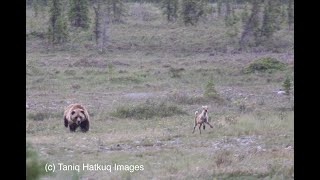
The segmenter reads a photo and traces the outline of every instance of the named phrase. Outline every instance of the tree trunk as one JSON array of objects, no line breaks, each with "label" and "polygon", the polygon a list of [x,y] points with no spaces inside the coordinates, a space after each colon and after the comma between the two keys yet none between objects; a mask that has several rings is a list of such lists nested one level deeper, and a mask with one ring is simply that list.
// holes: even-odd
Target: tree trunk
[{"label": "tree trunk", "polygon": [[94,31],[96,43],[97,47],[100,47],[99,38],[100,40],[101,34],[101,30],[100,32],[101,27],[100,16],[101,7],[99,1],[97,4],[93,6],[93,7],[95,14],[95,27]]},{"label": "tree trunk", "polygon": [[103,14],[103,22],[102,37],[102,45],[100,51],[103,52],[106,47],[107,47],[109,39],[109,13],[108,14],[106,10]]},{"label": "tree trunk", "polygon": [[258,28],[259,19],[260,5],[260,1],[258,0],[254,0],[252,6],[251,14],[246,23],[244,26],[244,30],[243,31],[239,42],[240,46],[240,49],[243,49],[245,45],[246,39],[246,38],[251,36],[255,38],[257,32],[256,32]]},{"label": "tree trunk", "polygon": [[95,14],[95,29],[94,31],[96,42],[97,47],[100,52],[104,52],[104,49],[107,47],[109,39],[108,33],[109,35],[109,20],[110,12],[107,5],[106,7],[106,5],[102,7],[102,3],[101,5],[99,0],[93,7]]}]

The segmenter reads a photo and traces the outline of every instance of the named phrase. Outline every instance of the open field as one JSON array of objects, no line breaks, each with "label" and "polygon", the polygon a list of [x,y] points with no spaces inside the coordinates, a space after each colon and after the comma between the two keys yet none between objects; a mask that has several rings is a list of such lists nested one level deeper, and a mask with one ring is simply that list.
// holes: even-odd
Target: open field
[{"label": "open field", "polygon": [[[143,165],[143,170],[131,172],[123,170],[115,171],[57,171],[41,179],[214,179],[294,179],[294,91],[289,96],[278,95],[275,91],[281,88],[286,76],[293,77],[294,58],[292,50],[260,52],[239,52],[228,49],[229,42],[222,43],[224,29],[215,26],[223,23],[218,21],[189,28],[176,24],[167,24],[156,7],[152,7],[152,21],[143,21],[132,14],[124,24],[113,24],[110,29],[110,46],[105,54],[99,53],[93,48],[95,42],[81,43],[76,42],[72,45],[62,47],[48,48],[43,40],[34,36],[27,37],[26,83],[26,140],[38,153],[40,158],[50,163],[79,164],[85,163],[106,165]],[[79,102],[86,106],[91,116],[90,130],[86,133],[77,132],[71,133],[63,124],[63,110],[66,105]],[[285,64],[285,69],[265,72],[244,73],[243,69],[251,62],[262,57],[273,57]],[[206,127],[200,136],[198,127],[193,135],[194,111],[200,111],[202,105],[208,105],[210,121],[214,128]],[[211,77],[221,99],[210,99],[204,97],[205,86]],[[287,38],[290,44],[294,32],[278,32],[277,36]],[[141,116],[123,114],[125,110],[136,110],[140,107]],[[30,29],[31,12],[27,10],[27,33]],[[157,107],[156,115],[149,118],[150,107]]]}]

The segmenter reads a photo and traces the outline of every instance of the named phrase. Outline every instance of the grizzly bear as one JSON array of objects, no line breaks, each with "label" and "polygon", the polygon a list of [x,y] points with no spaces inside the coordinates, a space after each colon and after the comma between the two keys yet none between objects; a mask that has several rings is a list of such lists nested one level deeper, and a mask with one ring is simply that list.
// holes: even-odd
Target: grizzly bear
[{"label": "grizzly bear", "polygon": [[76,103],[77,104],[71,104],[65,108],[64,115],[64,124],[67,129],[68,125],[70,130],[72,132],[74,132],[79,126],[82,132],[87,132],[89,129],[89,115],[85,107],[80,104]]}]

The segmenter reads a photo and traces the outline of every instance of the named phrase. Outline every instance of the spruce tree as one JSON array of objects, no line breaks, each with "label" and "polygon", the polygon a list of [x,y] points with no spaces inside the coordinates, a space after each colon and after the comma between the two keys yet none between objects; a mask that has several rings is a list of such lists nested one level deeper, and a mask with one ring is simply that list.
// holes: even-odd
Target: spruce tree
[{"label": "spruce tree", "polygon": [[38,16],[39,6],[38,0],[33,0],[32,3],[34,14],[35,18],[36,17]]},{"label": "spruce tree", "polygon": [[226,11],[225,22],[226,26],[233,26],[237,23],[239,19],[236,15],[233,7],[234,4],[230,1],[232,0],[227,0],[226,3]]},{"label": "spruce tree", "polygon": [[241,14],[241,20],[244,24],[248,19],[249,15],[248,4],[246,1],[245,4]]},{"label": "spruce tree", "polygon": [[281,15],[281,8],[279,0],[266,0],[266,2],[264,10],[263,20],[261,30],[262,41],[270,39],[276,31],[280,29]]},{"label": "spruce tree", "polygon": [[291,30],[293,26],[294,20],[294,14],[293,5],[294,1],[293,0],[289,0],[288,5],[288,22],[289,30]]},{"label": "spruce tree", "polygon": [[168,22],[171,22],[176,20],[178,16],[178,0],[162,0],[161,3],[161,8],[163,12],[163,13],[166,17]]},{"label": "spruce tree", "polygon": [[208,1],[206,0],[182,0],[181,7],[181,16],[185,25],[191,24],[192,25],[196,25],[200,17],[205,15],[206,13],[205,9],[207,5]]},{"label": "spruce tree", "polygon": [[100,34],[102,34],[101,29],[101,7],[102,5],[101,0],[96,0],[93,6],[93,7],[95,14],[95,20],[94,33],[97,46],[101,46],[100,45],[99,41],[102,35]]},{"label": "spruce tree", "polygon": [[218,93],[215,88],[215,85],[213,81],[213,76],[211,76],[209,80],[207,82],[204,87],[204,97],[213,98],[218,97]]},{"label": "spruce tree", "polygon": [[48,34],[50,42],[54,44],[61,43],[65,42],[67,40],[68,36],[67,22],[66,21],[62,13],[62,5],[61,0],[51,0],[50,8],[49,12],[50,14],[49,23]]},{"label": "spruce tree", "polygon": [[217,4],[218,14],[219,18],[221,15],[221,10],[222,4],[222,0],[217,0]]},{"label": "spruce tree", "polygon": [[109,37],[108,35],[110,14],[110,7],[108,3],[111,0],[107,0],[107,4],[106,2],[105,4],[106,0],[95,0],[93,6],[93,7],[95,14],[95,22],[94,33],[98,50],[103,53],[107,45]]},{"label": "spruce tree", "polygon": [[88,0],[70,0],[70,7],[68,15],[69,15],[69,19],[71,26],[76,27],[78,27],[86,29],[89,27],[90,20],[88,14],[89,13]]},{"label": "spruce tree", "polygon": [[255,46],[259,36],[259,26],[260,24],[259,15],[261,7],[260,6],[261,0],[253,0],[251,1],[252,5],[251,13],[248,19],[244,25],[244,27],[243,31],[241,35],[240,42],[239,42],[241,49],[248,45],[251,46]]},{"label": "spruce tree", "polygon": [[285,91],[286,95],[290,95],[291,83],[290,79],[288,78],[290,77],[286,77],[286,78],[282,85]]},{"label": "spruce tree", "polygon": [[112,22],[118,22],[116,23],[122,22],[122,17],[125,15],[126,11],[125,5],[123,0],[108,0],[108,3],[110,7],[111,5],[111,9],[109,6],[110,15],[112,15]]}]

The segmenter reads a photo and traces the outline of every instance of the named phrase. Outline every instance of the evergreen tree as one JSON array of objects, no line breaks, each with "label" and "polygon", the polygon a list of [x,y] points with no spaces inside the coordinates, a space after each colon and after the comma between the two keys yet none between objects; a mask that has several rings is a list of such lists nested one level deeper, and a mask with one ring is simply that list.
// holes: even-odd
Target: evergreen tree
[{"label": "evergreen tree", "polygon": [[111,12],[110,7],[108,4],[109,0],[95,0],[93,3],[93,7],[95,14],[95,25],[94,32],[97,46],[100,52],[104,52],[105,47],[106,48],[109,37],[108,34],[109,24],[110,10]]},{"label": "evergreen tree", "polygon": [[227,0],[226,3],[226,11],[225,22],[226,26],[233,26],[237,23],[239,19],[236,15],[233,7],[233,2],[232,4],[231,0]]},{"label": "evergreen tree", "polygon": [[242,32],[239,44],[240,44],[241,49],[245,47],[247,45],[256,45],[256,41],[258,40],[259,33],[259,29],[260,19],[259,21],[260,6],[261,0],[253,0],[251,1],[252,5],[251,13],[250,15],[244,26],[243,32]]},{"label": "evergreen tree", "polygon": [[162,11],[163,9],[163,14],[166,15],[168,23],[169,22],[171,22],[177,19],[178,15],[177,13],[178,11],[178,0],[162,0],[161,3],[162,3],[161,6]]},{"label": "evergreen tree", "polygon": [[94,3],[93,7],[95,14],[95,22],[94,33],[97,46],[99,46],[99,40],[101,36],[101,8],[102,5],[101,0],[96,0]]},{"label": "evergreen tree", "polygon": [[293,5],[294,1],[293,0],[289,0],[288,5],[288,22],[289,30],[291,30],[293,26],[294,20],[294,14]]},{"label": "evergreen tree", "polygon": [[217,0],[217,6],[218,12],[218,16],[221,16],[221,10],[222,4],[222,0]]},{"label": "evergreen tree", "polygon": [[38,0],[32,0],[32,4],[34,13],[34,16],[37,17],[38,16],[39,6]]},{"label": "evergreen tree", "polygon": [[261,30],[261,35],[263,39],[263,41],[266,40],[270,39],[273,36],[274,32],[280,29],[280,24],[281,18],[280,20],[281,14],[281,10],[280,1],[278,0],[266,0],[266,4],[264,10],[263,20]]},{"label": "evergreen tree", "polygon": [[213,81],[213,76],[210,76],[210,78],[205,85],[204,90],[204,97],[213,98],[217,97],[219,96],[217,91],[216,91],[214,82]]},{"label": "evergreen tree", "polygon": [[108,3],[110,7],[111,5],[111,9],[109,6],[110,16],[112,13],[112,22],[122,22],[122,17],[125,15],[126,11],[125,5],[123,0],[108,0]]},{"label": "evergreen tree", "polygon": [[49,13],[50,13],[49,25],[48,32],[50,42],[54,44],[58,43],[62,43],[66,41],[68,36],[68,32],[67,25],[66,21],[62,13],[62,5],[61,0],[51,0],[50,9]]},{"label": "evergreen tree", "polygon": [[231,15],[231,2],[230,1],[232,0],[225,0],[226,12],[226,17],[227,17]]},{"label": "evergreen tree", "polygon": [[90,20],[88,15],[89,11],[88,2],[87,0],[70,0],[70,7],[68,15],[69,15],[69,19],[71,26],[76,27],[80,27],[86,29],[89,27]]},{"label": "evergreen tree", "polygon": [[200,17],[205,15],[205,9],[207,5],[208,1],[206,0],[182,0],[181,9],[181,16],[185,25],[191,24],[192,25],[196,25]]},{"label": "evergreen tree", "polygon": [[249,16],[248,3],[246,2],[244,6],[243,10],[241,14],[241,21],[244,23],[247,21]]},{"label": "evergreen tree", "polygon": [[290,77],[286,77],[286,78],[282,85],[285,91],[286,95],[290,95],[291,83],[290,79],[288,78]]}]

